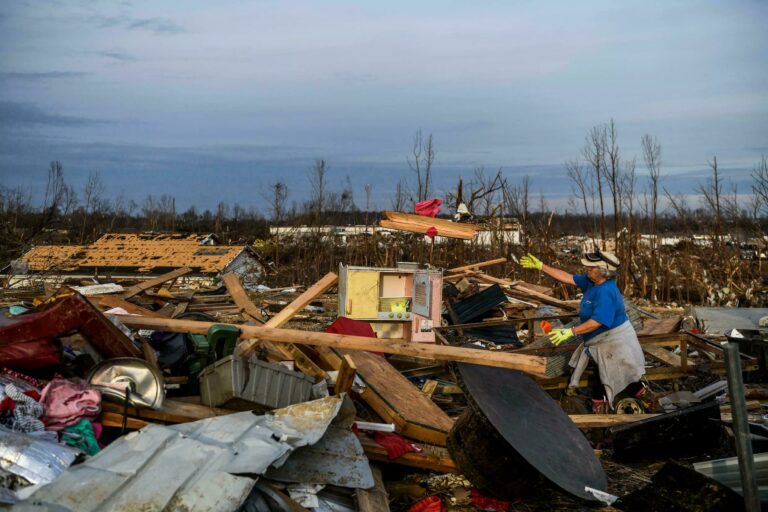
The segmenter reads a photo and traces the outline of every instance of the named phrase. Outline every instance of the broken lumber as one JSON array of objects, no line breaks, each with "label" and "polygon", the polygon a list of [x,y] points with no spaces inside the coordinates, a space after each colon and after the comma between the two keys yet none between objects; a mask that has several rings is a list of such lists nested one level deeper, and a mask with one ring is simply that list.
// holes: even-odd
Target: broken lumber
[{"label": "broken lumber", "polygon": [[[127,412],[128,417],[139,419],[139,418],[167,423],[183,423],[195,421],[216,416],[231,414],[235,412],[230,410],[210,407],[204,405],[185,402],[179,400],[165,399],[161,408],[156,409],[128,407]],[[124,409],[124,404],[104,400],[102,403],[102,411],[112,413],[122,417]]]},{"label": "broken lumber", "polygon": [[424,469],[440,473],[458,473],[459,471],[451,458],[446,448],[424,445],[421,452],[415,452],[407,453],[395,459],[390,459],[385,448],[381,446],[368,436],[364,435],[359,435],[358,437],[366,455],[370,460],[395,464]]},{"label": "broken lumber", "polygon": [[250,319],[258,322],[264,325],[265,321],[258,307],[250,300],[237,275],[233,273],[228,273],[223,276],[223,282],[237,307],[240,308],[241,312]]},{"label": "broken lumber", "polygon": [[467,265],[453,268],[447,270],[447,272],[454,273],[461,272],[467,270],[476,270],[483,267],[504,263],[507,261],[507,258],[499,258],[490,260]]},{"label": "broken lumber", "polygon": [[334,395],[339,395],[343,392],[347,394],[352,387],[357,370],[355,363],[349,355],[345,355],[341,360],[341,365],[339,369],[334,389]]},{"label": "broken lumber", "polygon": [[143,282],[137,284],[127,289],[121,296],[122,298],[127,299],[154,287],[192,272],[192,268],[184,267]]},{"label": "broken lumber", "polygon": [[374,487],[370,489],[358,489],[355,493],[355,497],[357,504],[357,510],[361,512],[390,512],[388,493],[385,488],[381,471],[376,467],[372,465],[371,469],[374,479]]},{"label": "broken lumber", "polygon": [[593,428],[610,427],[618,425],[628,424],[658,416],[660,414],[573,414],[569,416],[578,428]]},{"label": "broken lumber", "polygon": [[379,223],[380,226],[386,228],[424,234],[433,226],[437,231],[437,236],[452,238],[467,239],[474,239],[478,232],[478,227],[474,225],[466,223],[458,223],[443,219],[391,211],[384,211],[382,219]]},{"label": "broken lumber", "polygon": [[453,425],[453,420],[428,397],[398,371],[383,357],[365,352],[352,352],[322,347],[317,351],[322,363],[337,370],[341,365],[342,357],[350,356],[357,368],[357,374],[366,386],[361,392],[360,397],[386,422],[395,424],[396,431],[400,434],[429,444],[445,446],[447,435]]},{"label": "broken lumber", "polygon": [[279,329],[263,326],[254,326],[172,319],[161,319],[127,315],[116,315],[125,325],[135,328],[160,330],[168,332],[187,332],[193,334],[206,334],[212,325],[231,325],[239,329],[241,338],[249,339],[256,338],[279,343],[290,343],[331,347],[336,348],[379,352],[417,357],[435,360],[454,361],[519,370],[540,377],[546,376],[546,357],[536,356],[438,345],[407,343],[384,343],[374,338],[288,329]]},{"label": "broken lumber", "polygon": [[164,316],[154,311],[142,307],[116,296],[99,296],[97,297],[87,298],[90,302],[100,308],[104,309],[121,308],[125,310],[130,314],[154,317],[159,318],[165,318]]}]

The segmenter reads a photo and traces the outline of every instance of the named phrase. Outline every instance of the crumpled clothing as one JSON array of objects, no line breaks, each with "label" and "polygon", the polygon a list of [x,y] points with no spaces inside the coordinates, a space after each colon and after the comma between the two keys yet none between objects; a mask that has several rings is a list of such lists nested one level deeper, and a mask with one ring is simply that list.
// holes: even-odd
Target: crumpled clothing
[{"label": "crumpled clothing", "polygon": [[[7,427],[16,432],[21,432],[25,433],[41,431],[45,430],[45,424],[39,419],[43,415],[44,407],[33,398],[22,392],[14,384],[6,384],[0,393],[0,402],[6,406],[6,416],[2,419],[2,423]],[[12,400],[12,404],[8,404],[8,400]]]},{"label": "crumpled clothing", "polygon": [[96,455],[101,449],[97,438],[101,431],[100,427],[97,434],[91,421],[84,419],[74,425],[68,426],[62,432],[62,439],[65,444],[79,449],[91,456]]},{"label": "crumpled clothing", "polygon": [[43,389],[41,401],[45,409],[42,419],[48,430],[58,431],[78,423],[83,419],[92,418],[99,414],[101,407],[101,393],[83,381],[74,379],[70,380],[59,378],[55,378]]},{"label": "crumpled clothing", "polygon": [[638,381],[645,373],[645,358],[636,333],[631,323],[629,319],[621,325],[602,333],[582,344],[575,350],[568,364],[574,369],[568,387],[576,387],[591,357],[598,365],[600,381],[605,386],[608,402],[612,406],[614,397],[632,383]]},{"label": "crumpled clothing", "polygon": [[395,433],[375,432],[373,439],[387,451],[387,455],[390,460],[396,459],[407,453],[418,452],[422,450],[412,443]]},{"label": "crumpled clothing", "polygon": [[430,217],[435,217],[439,213],[440,205],[442,204],[442,200],[436,198],[434,199],[426,200],[415,204],[415,213],[418,215]]},{"label": "crumpled clothing", "polygon": [[470,503],[474,506],[483,510],[499,512],[506,512],[511,507],[511,502],[487,497],[483,496],[480,492],[473,488],[470,492]]},{"label": "crumpled clothing", "polygon": [[438,233],[438,229],[433,226],[426,230],[425,235],[431,238],[434,238]]}]

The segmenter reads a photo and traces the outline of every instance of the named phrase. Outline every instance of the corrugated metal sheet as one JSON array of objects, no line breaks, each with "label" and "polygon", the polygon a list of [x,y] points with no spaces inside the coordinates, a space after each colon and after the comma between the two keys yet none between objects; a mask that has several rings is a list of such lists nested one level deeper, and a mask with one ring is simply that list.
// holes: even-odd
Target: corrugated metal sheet
[{"label": "corrugated metal sheet", "polygon": [[270,468],[265,476],[271,479],[285,482],[314,484],[328,484],[343,487],[367,489],[373,487],[374,481],[368,460],[356,435],[348,429],[331,425],[325,434],[317,443],[296,450],[280,468]]},{"label": "corrugated metal sheet", "polygon": [[694,307],[693,314],[701,331],[709,334],[722,335],[733,329],[758,329],[758,323],[760,318],[768,315],[768,308],[739,308],[717,307]]},{"label": "corrugated metal sheet", "polygon": [[153,425],[120,438],[96,456],[82,464],[71,468],[53,483],[42,488],[17,507],[21,510],[82,511],[224,511],[235,510],[245,499],[255,483],[253,479],[234,475],[239,474],[263,474],[272,462],[282,463],[293,449],[318,442],[342,404],[339,397],[328,397],[275,411],[272,415],[257,416],[248,411],[169,427]]},{"label": "corrugated metal sheet", "polygon": [[[716,460],[696,463],[693,464],[695,470],[711,478],[743,495],[741,479],[737,457]],[[759,453],[753,455],[755,473],[757,481],[759,497],[761,502],[768,502],[768,453]]]}]

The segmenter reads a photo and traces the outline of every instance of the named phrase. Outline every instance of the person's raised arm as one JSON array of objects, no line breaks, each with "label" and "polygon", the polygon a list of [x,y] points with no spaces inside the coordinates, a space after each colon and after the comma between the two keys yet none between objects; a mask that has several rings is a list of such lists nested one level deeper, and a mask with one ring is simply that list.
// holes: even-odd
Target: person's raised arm
[{"label": "person's raised arm", "polygon": [[565,284],[575,285],[573,275],[563,270],[551,267],[551,266],[543,264],[539,259],[529,253],[527,256],[520,257],[520,264],[523,268],[540,270],[551,277]]}]

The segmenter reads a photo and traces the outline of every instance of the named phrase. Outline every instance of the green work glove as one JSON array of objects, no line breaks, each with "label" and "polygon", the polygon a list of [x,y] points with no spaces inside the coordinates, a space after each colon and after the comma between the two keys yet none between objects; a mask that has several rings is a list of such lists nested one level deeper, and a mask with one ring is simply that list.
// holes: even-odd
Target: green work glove
[{"label": "green work glove", "polygon": [[520,258],[520,263],[523,268],[541,270],[543,266],[542,262],[534,256],[529,253],[528,255]]},{"label": "green work glove", "polygon": [[554,329],[549,333],[549,338],[553,345],[557,346],[574,336],[572,328],[568,328],[564,329]]}]

